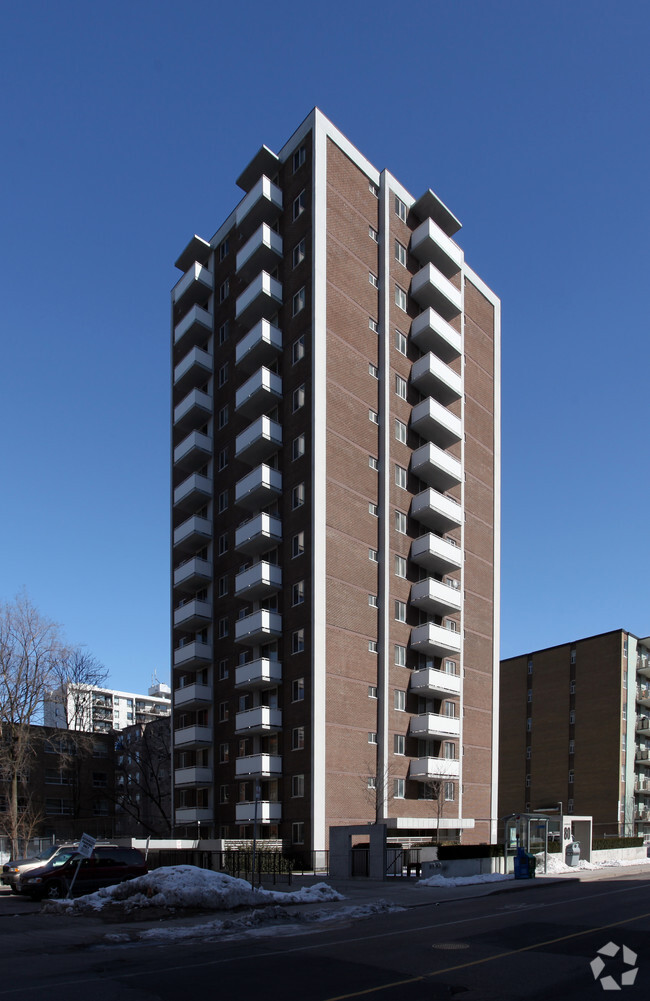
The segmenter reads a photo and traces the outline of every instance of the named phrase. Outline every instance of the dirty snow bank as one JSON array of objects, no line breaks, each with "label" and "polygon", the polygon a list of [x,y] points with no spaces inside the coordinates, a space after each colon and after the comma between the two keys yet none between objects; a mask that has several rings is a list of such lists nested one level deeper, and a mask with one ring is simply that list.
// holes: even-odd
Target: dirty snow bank
[{"label": "dirty snow bank", "polygon": [[507,875],[499,873],[487,873],[461,877],[445,877],[441,875],[437,875],[417,881],[417,886],[443,887],[460,886],[474,884],[498,882],[513,879],[512,873]]},{"label": "dirty snow bank", "polygon": [[[598,870],[603,868],[631,866],[650,864],[650,859],[646,858],[634,859],[612,859],[600,861],[593,863],[581,858],[577,866],[568,866],[562,859],[561,853],[550,853],[546,855],[547,861],[547,874],[554,873],[567,873],[574,872],[578,869],[585,870]],[[536,854],[536,871],[544,871],[544,851]]]},{"label": "dirty snow bank", "polygon": [[151,907],[172,909],[187,908],[210,910],[229,910],[242,906],[267,906],[273,904],[294,904],[343,900],[343,896],[323,882],[292,892],[285,892],[260,889],[252,890],[248,882],[225,874],[188,865],[157,868],[145,875],[73,900],[49,901],[42,908],[49,913],[85,913],[89,911],[99,911],[108,906],[122,908],[125,912]]}]

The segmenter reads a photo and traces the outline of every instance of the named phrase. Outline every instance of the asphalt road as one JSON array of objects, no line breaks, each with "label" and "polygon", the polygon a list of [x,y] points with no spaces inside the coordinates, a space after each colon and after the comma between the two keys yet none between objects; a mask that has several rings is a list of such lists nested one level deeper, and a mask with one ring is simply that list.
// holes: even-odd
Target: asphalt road
[{"label": "asphalt road", "polygon": [[[428,904],[300,935],[284,936],[270,928],[252,938],[196,944],[170,942],[157,945],[66,947],[51,931],[53,918],[2,900],[0,908],[0,941],[4,931],[21,932],[10,955],[3,955],[0,1001],[43,999],[50,1001],[178,1001],[200,997],[222,1001],[284,1001],[288,998],[302,1001],[431,1001],[458,996],[463,1001],[507,1001],[512,998],[579,1001],[603,997],[602,984],[595,980],[589,964],[609,941],[637,953],[635,984],[622,986],[623,1000],[650,996],[650,878],[637,874],[612,879],[539,885],[453,902]],[[632,968],[622,963],[622,947],[616,957],[605,957],[601,979],[612,975],[620,985],[621,973]]]}]

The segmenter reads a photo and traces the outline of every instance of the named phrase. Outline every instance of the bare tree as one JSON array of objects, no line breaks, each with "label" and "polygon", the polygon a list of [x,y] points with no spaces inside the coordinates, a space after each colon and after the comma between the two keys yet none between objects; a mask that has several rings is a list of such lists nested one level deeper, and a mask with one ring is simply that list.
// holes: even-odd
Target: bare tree
[{"label": "bare tree", "polygon": [[108,672],[96,658],[80,647],[66,650],[54,668],[52,689],[48,696],[56,705],[58,718],[66,729],[80,732],[91,729],[93,694],[92,687],[103,687],[108,677]]},{"label": "bare tree", "polygon": [[450,779],[436,778],[431,778],[424,783],[424,787],[430,791],[431,797],[435,804],[436,829],[435,842],[440,843],[441,821],[443,817],[446,789],[446,784],[451,781]]},{"label": "bare tree", "polygon": [[34,745],[32,725],[40,721],[44,696],[51,686],[55,671],[65,651],[57,625],[41,615],[24,593],[11,602],[0,603],[0,773],[7,787],[7,808],[3,826],[11,841],[13,856],[19,855],[19,842],[28,840],[33,834],[35,819],[29,804],[28,788],[30,763],[34,753]]},{"label": "bare tree", "polygon": [[[168,837],[171,833],[171,717],[165,717],[145,724],[132,727],[120,735],[118,743],[118,767],[122,768],[116,789],[116,802],[124,813],[140,828],[136,833],[145,833],[159,837]],[[123,761],[119,767],[120,755]]]}]

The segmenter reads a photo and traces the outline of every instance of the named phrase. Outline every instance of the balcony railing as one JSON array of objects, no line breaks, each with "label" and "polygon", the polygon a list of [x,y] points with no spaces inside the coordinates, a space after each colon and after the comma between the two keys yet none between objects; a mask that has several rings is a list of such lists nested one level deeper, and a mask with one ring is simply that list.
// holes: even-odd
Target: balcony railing
[{"label": "balcony railing", "polygon": [[263,366],[237,389],[235,397],[236,410],[250,419],[259,416],[280,401],[282,397],[282,378]]},{"label": "balcony railing", "polygon": [[458,759],[454,759],[430,756],[411,760],[409,767],[409,779],[426,782],[440,779],[444,780],[457,779],[460,774],[460,763]]},{"label": "balcony railing", "polygon": [[193,430],[174,448],[173,459],[175,466],[180,469],[197,469],[205,465],[212,455],[212,439],[207,435],[197,430]]},{"label": "balcony railing", "polygon": [[412,500],[410,513],[411,517],[427,528],[437,532],[445,532],[462,525],[462,506],[452,498],[432,488],[427,488],[415,496]]},{"label": "balcony railing", "polygon": [[212,333],[212,316],[207,310],[200,306],[194,305],[178,324],[174,327],[174,347],[181,346],[187,350],[191,347],[205,343]]},{"label": "balcony railing", "polygon": [[194,766],[190,767],[176,769],[174,773],[174,782],[176,787],[193,785],[194,786],[208,786],[212,784],[213,780],[213,769],[209,767]]},{"label": "balcony railing", "polygon": [[462,352],[462,334],[457,331],[433,309],[427,308],[412,321],[410,333],[411,340],[423,351],[431,351],[445,362],[449,362],[459,357]]},{"label": "balcony railing", "polygon": [[411,428],[426,440],[433,442],[442,448],[446,448],[462,440],[462,423],[461,419],[431,397],[427,397],[413,408],[411,414]]},{"label": "balcony railing", "polygon": [[211,727],[196,725],[191,725],[174,731],[174,747],[204,746],[212,743],[213,739],[213,732]]},{"label": "balcony railing", "polygon": [[173,662],[175,667],[180,667],[195,668],[211,662],[213,649],[212,644],[206,643],[197,640],[193,640],[185,644],[174,649]]},{"label": "balcony railing", "polygon": [[282,757],[278,755],[274,755],[263,753],[237,758],[235,764],[235,777],[247,777],[268,778],[279,777],[282,773]]},{"label": "balcony railing", "polygon": [[461,689],[461,679],[459,675],[455,675],[431,668],[426,668],[413,671],[410,677],[410,688],[413,693],[427,697],[445,698],[451,696],[459,696]]},{"label": "balcony railing", "polygon": [[177,709],[181,708],[186,709],[204,707],[212,702],[213,694],[213,689],[211,685],[206,685],[197,683],[193,683],[177,689],[174,692],[174,704]]},{"label": "balcony railing", "polygon": [[195,508],[204,505],[212,496],[212,480],[196,472],[191,474],[174,489],[173,498],[174,505],[180,509],[190,511]]},{"label": "balcony railing", "polygon": [[177,566],[174,571],[173,582],[175,587],[191,590],[210,582],[212,578],[213,567],[211,562],[202,559],[198,557],[192,557]]},{"label": "balcony railing", "polygon": [[272,270],[282,257],[283,253],[283,238],[264,222],[253,234],[238,252],[236,258],[236,270],[238,275],[244,279],[262,270]]},{"label": "balcony railing", "polygon": [[173,421],[175,430],[180,431],[189,430],[193,425],[206,423],[213,411],[213,404],[212,397],[207,393],[197,388],[193,388],[174,409]]},{"label": "balcony railing", "polygon": [[427,264],[412,278],[410,293],[412,298],[421,306],[425,308],[432,308],[448,321],[462,312],[462,292],[432,264]]},{"label": "balcony railing", "polygon": [[175,628],[182,628],[190,630],[197,630],[209,623],[212,617],[212,607],[210,603],[195,598],[180,605],[174,609],[173,621]]},{"label": "balcony railing", "polygon": [[281,542],[282,538],[282,524],[280,519],[266,513],[261,513],[243,522],[235,531],[235,550],[250,555],[254,555],[269,549],[276,543]]},{"label": "balcony railing", "polygon": [[188,353],[174,368],[174,388],[181,393],[193,385],[201,385],[211,376],[213,367],[213,358],[208,352],[198,347],[194,347]]},{"label": "balcony railing", "polygon": [[235,624],[235,642],[253,646],[268,642],[282,635],[282,617],[279,613],[264,609],[259,609],[251,614],[237,620]]},{"label": "balcony railing", "polygon": [[257,812],[255,808],[255,803],[237,803],[235,809],[235,819],[237,824],[252,823],[257,815],[257,822],[261,824],[277,823],[281,821],[282,817],[282,810],[281,803],[277,802],[262,801],[257,802]]},{"label": "balcony railing", "polygon": [[460,611],[462,603],[462,597],[460,589],[440,581],[431,578],[427,578],[413,584],[411,588],[410,601],[412,605],[430,614],[443,615]]},{"label": "balcony railing", "polygon": [[254,323],[262,317],[269,319],[277,312],[282,303],[282,287],[281,283],[263,270],[251,281],[247,287],[236,300],[235,316],[239,322]]},{"label": "balcony railing", "polygon": [[250,510],[264,507],[281,494],[282,490],[282,474],[277,470],[265,464],[261,464],[249,474],[238,481],[235,486],[235,503]]},{"label": "balcony railing", "polygon": [[282,334],[280,329],[272,324],[266,319],[262,319],[236,344],[236,365],[240,367],[243,372],[252,372],[261,366],[269,364],[282,350]]},{"label": "balcony railing", "polygon": [[206,544],[212,537],[212,523],[207,519],[197,515],[193,515],[184,521],[174,530],[173,537],[173,542],[174,548],[181,552],[186,551],[193,552],[202,545]]},{"label": "balcony railing", "polygon": [[265,706],[259,706],[254,708],[237,713],[235,717],[235,732],[241,734],[256,734],[276,732],[282,729],[282,710]]},{"label": "balcony railing", "polygon": [[426,218],[412,233],[410,246],[411,252],[422,264],[432,263],[448,278],[457,273],[461,268],[464,257],[462,249],[430,218]]},{"label": "balcony railing", "polygon": [[459,569],[463,562],[463,556],[462,549],[449,539],[444,539],[434,533],[428,533],[414,540],[411,545],[410,557],[412,561],[430,572],[441,574]]},{"label": "balcony railing", "polygon": [[278,451],[282,445],[282,426],[264,414],[258,418],[236,437],[235,446],[235,457],[251,465],[254,465]]},{"label": "balcony railing", "polygon": [[421,738],[457,738],[460,734],[460,719],[439,714],[425,713],[411,718],[409,732],[411,736]]},{"label": "balcony railing", "polygon": [[279,661],[275,661],[267,658],[258,658],[236,668],[235,675],[235,687],[254,690],[260,688],[274,687],[282,682],[282,665]]},{"label": "balcony railing", "polygon": [[236,575],[235,580],[235,596],[255,600],[265,597],[280,590],[282,586],[282,568],[276,565],[262,561]]},{"label": "balcony railing", "polygon": [[236,223],[242,232],[251,233],[263,222],[271,223],[276,219],[282,209],[283,202],[281,189],[271,182],[268,177],[262,176],[242,200],[236,210]]},{"label": "balcony railing", "polygon": [[415,651],[439,657],[446,657],[450,655],[458,655],[461,650],[461,633],[433,623],[427,623],[411,629],[411,646]]},{"label": "balcony railing", "polygon": [[411,458],[411,472],[425,483],[439,491],[444,491],[459,484],[462,480],[462,463],[452,455],[431,442],[427,442],[412,453]]},{"label": "balcony railing", "polygon": [[175,812],[176,824],[180,826],[186,824],[195,824],[199,822],[212,822],[214,818],[213,810],[209,808],[186,807],[182,808],[176,808]]}]

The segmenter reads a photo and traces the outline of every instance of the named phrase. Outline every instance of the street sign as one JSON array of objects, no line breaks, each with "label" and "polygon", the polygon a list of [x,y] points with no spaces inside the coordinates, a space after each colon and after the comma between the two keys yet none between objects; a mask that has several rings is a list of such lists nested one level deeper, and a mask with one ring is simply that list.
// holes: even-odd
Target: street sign
[{"label": "street sign", "polygon": [[79,841],[78,852],[82,858],[90,858],[94,849],[96,842],[95,838],[85,833],[83,833]]}]

